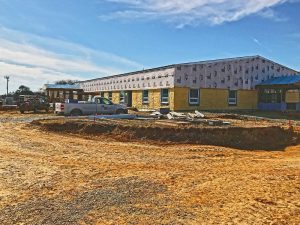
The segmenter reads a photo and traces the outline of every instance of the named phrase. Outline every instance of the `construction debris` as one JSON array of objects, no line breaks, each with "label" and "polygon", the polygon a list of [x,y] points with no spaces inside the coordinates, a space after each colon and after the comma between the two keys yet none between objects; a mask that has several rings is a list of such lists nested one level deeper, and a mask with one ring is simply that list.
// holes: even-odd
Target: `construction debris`
[{"label": "construction debris", "polygon": [[184,125],[194,123],[200,123],[206,125],[212,126],[216,126],[231,125],[231,123],[226,121],[220,120],[210,120],[206,119],[204,114],[196,110],[195,111],[194,113],[190,113],[174,112],[174,111],[167,113],[169,114],[164,114],[159,111],[155,111],[150,114],[138,114],[138,116],[133,119],[142,120],[149,120],[162,119],[166,119],[170,121],[171,122],[163,121],[169,124],[175,124],[175,126],[182,125]]},{"label": "construction debris", "polygon": [[[205,115],[196,110],[195,113],[187,113],[187,114],[175,112],[171,112],[168,114],[167,115],[167,119],[171,120],[184,121],[192,123],[201,123],[212,126],[218,126],[227,125],[231,125],[231,123],[220,120],[210,120],[204,119],[205,117]],[[177,123],[178,125],[178,122]]]},{"label": "construction debris", "polygon": [[116,114],[114,115],[102,115],[88,116],[88,118],[93,119],[126,119],[130,120],[138,118],[137,117],[137,116],[133,114]]},{"label": "construction debris", "polygon": [[163,115],[163,114],[157,111],[156,111],[152,113],[151,112],[150,116],[156,118],[160,119]]},{"label": "construction debris", "polygon": [[150,109],[138,109],[139,112],[156,112],[156,110]]},{"label": "construction debris", "polygon": [[171,113],[167,114],[167,118],[170,120],[173,120],[175,118],[170,114]]},{"label": "construction debris", "polygon": [[187,117],[184,113],[172,112],[169,113],[173,118],[178,119],[186,119]]},{"label": "construction debris", "polygon": [[196,117],[199,118],[204,118],[205,117],[204,114],[200,113],[199,111],[195,110]]}]

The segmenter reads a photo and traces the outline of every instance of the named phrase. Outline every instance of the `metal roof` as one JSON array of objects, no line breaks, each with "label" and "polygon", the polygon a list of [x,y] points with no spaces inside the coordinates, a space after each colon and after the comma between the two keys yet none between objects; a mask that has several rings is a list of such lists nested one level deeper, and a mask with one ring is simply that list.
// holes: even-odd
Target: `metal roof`
[{"label": "metal roof", "polygon": [[78,84],[70,85],[72,84],[47,84],[45,85],[46,89],[69,89],[71,90],[82,89]]},{"label": "metal roof", "polygon": [[265,81],[257,85],[257,86],[270,85],[292,85],[300,82],[300,75],[294,75],[292,76],[286,76],[278,77],[271,79]]}]

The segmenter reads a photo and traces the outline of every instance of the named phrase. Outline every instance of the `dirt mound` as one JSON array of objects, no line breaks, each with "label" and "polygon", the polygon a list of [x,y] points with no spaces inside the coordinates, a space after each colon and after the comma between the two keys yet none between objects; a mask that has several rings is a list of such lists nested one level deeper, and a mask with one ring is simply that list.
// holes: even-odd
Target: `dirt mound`
[{"label": "dirt mound", "polygon": [[61,122],[57,121],[50,121],[45,122],[41,121],[36,121],[31,124],[38,125],[41,130],[74,134],[79,134],[85,136],[89,136],[108,135],[112,138],[124,141],[131,140],[156,141],[174,143],[184,143],[208,145],[222,146],[248,150],[260,149],[263,150],[277,150],[282,149],[288,146],[295,145],[300,143],[300,134],[284,128],[276,126],[268,127],[256,127],[252,128],[230,127],[223,128],[219,127],[209,128],[211,127],[194,127],[166,127],[148,126],[124,125],[112,122],[102,122],[96,123],[73,121],[65,121]]}]

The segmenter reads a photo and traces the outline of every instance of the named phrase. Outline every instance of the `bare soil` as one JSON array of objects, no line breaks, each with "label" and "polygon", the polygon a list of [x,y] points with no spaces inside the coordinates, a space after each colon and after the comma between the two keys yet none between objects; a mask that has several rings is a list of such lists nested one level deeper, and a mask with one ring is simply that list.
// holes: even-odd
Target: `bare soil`
[{"label": "bare soil", "polygon": [[[0,118],[9,117],[0,122],[0,224],[7,224],[300,224],[300,145],[292,146],[288,144],[277,151],[257,149],[251,151],[234,148],[200,144],[178,143],[164,140],[156,141],[138,138],[114,139],[112,133],[101,133],[101,135],[66,132],[65,128],[59,132],[47,129],[43,124],[50,123],[66,124],[70,121],[43,121],[36,125],[28,124],[34,114],[22,115],[23,121],[17,120],[19,115],[4,114]],[[279,136],[274,136],[273,142],[279,142]],[[36,117],[51,118],[51,114]],[[192,129],[179,127],[174,129]],[[227,129],[238,129],[231,126]]]},{"label": "bare soil", "polygon": [[176,121],[160,121],[159,125],[156,121],[137,121],[125,120],[121,121],[113,120],[102,120],[95,122],[87,120],[74,120],[57,119],[53,120],[38,120],[31,123],[45,131],[49,131],[70,134],[78,134],[81,136],[103,136],[112,138],[116,140],[125,141],[150,141],[175,144],[178,143],[183,143],[207,145],[211,145],[236,148],[246,150],[279,150],[288,146],[300,144],[300,133],[296,132],[290,128],[278,126],[257,126],[253,127],[223,126],[215,127],[199,124],[182,124],[180,123],[176,126],[169,126],[169,124],[176,125]]}]

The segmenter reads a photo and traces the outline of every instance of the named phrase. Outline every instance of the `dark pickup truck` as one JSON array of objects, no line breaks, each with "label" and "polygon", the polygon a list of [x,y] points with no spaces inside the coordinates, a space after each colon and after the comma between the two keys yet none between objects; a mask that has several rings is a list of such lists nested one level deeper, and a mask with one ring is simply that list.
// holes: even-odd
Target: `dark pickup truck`
[{"label": "dark pickup truck", "polygon": [[47,112],[49,111],[50,105],[44,97],[32,95],[21,95],[19,99],[19,109],[21,113],[28,112],[30,112],[31,111],[35,113],[41,110],[45,110]]}]

